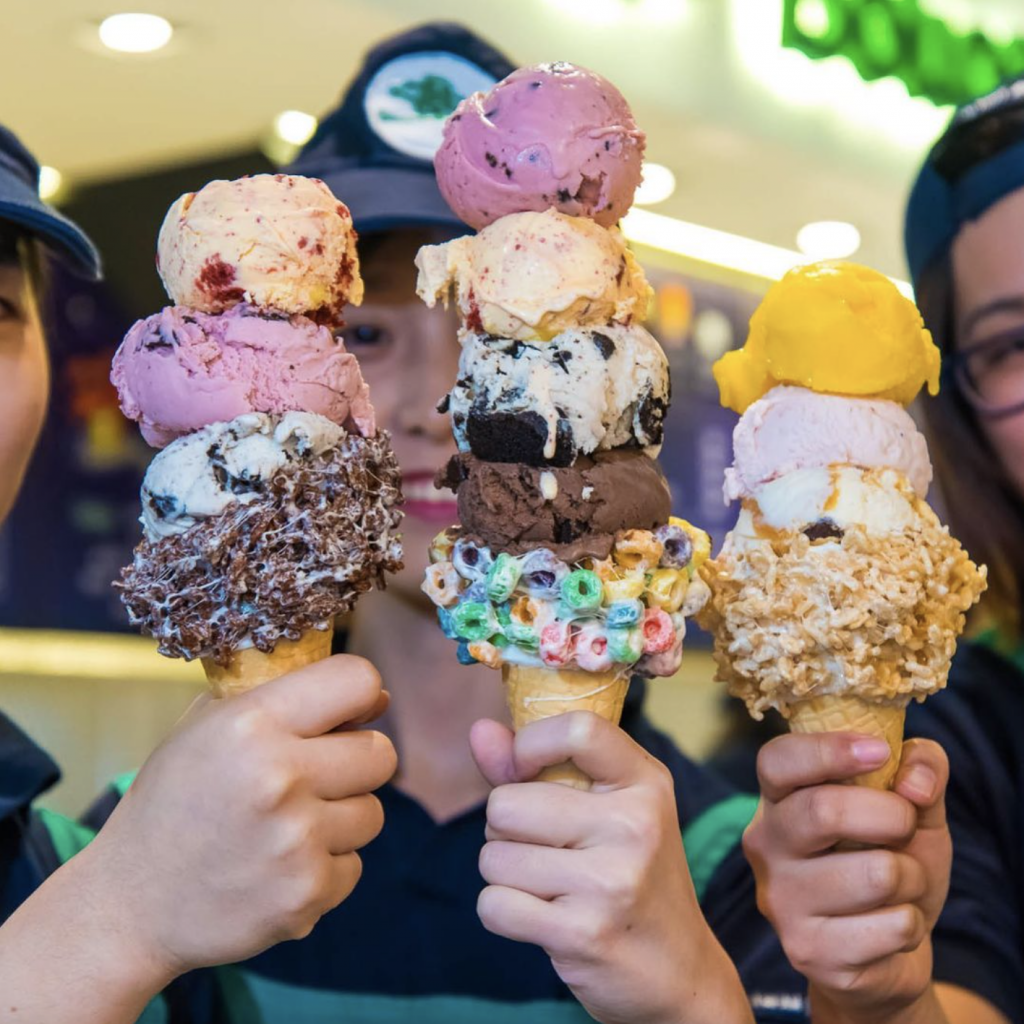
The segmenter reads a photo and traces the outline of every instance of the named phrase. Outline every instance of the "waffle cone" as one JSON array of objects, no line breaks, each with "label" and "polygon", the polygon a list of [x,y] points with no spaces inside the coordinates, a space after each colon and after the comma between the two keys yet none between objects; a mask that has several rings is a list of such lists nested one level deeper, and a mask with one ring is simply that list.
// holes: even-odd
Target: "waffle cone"
[{"label": "waffle cone", "polygon": [[[530,722],[573,711],[591,711],[616,725],[620,720],[630,675],[615,671],[602,673],[567,670],[553,670],[506,664],[502,668],[507,701],[516,731]],[[558,783],[585,790],[591,788],[592,780],[570,761],[542,769],[537,779]]]},{"label": "waffle cone", "polygon": [[890,759],[880,768],[851,779],[851,784],[884,790],[890,789],[900,763],[903,741],[905,707],[866,701],[854,696],[827,695],[792,704],[790,708],[789,727],[791,732],[804,733],[836,732],[843,731],[860,733],[884,739],[888,743],[891,753]]},{"label": "waffle cone", "polygon": [[330,655],[333,630],[329,628],[325,630],[310,630],[301,635],[298,640],[280,640],[272,652],[265,653],[255,648],[247,648],[234,651],[227,666],[222,666],[209,657],[201,659],[213,696],[220,697],[238,695],[280,676],[326,658]]}]

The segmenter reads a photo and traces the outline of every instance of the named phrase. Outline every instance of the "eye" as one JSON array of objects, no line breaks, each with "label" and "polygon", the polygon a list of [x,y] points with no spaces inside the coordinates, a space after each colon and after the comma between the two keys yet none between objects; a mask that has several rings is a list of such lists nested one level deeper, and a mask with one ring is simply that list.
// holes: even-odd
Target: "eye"
[{"label": "eye", "polygon": [[0,295],[0,322],[6,322],[12,320],[18,320],[22,318],[22,312],[15,303],[2,295]]},{"label": "eye", "polygon": [[381,349],[391,342],[391,332],[386,328],[372,324],[361,324],[347,327],[342,332],[342,338],[347,348],[353,351],[361,349]]}]

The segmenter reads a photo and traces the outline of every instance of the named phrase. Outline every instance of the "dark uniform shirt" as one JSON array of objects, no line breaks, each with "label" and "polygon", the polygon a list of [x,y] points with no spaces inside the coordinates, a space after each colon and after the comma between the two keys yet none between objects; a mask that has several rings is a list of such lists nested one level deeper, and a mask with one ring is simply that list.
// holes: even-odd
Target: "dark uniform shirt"
[{"label": "dark uniform shirt", "polygon": [[1024,677],[1011,662],[981,645],[963,643],[955,656],[947,690],[908,710],[907,734],[935,739],[947,751],[951,769],[947,808],[954,849],[949,897],[934,933],[935,979],[967,988],[988,1000],[1016,1024],[1024,1024],[1024,744]]}]

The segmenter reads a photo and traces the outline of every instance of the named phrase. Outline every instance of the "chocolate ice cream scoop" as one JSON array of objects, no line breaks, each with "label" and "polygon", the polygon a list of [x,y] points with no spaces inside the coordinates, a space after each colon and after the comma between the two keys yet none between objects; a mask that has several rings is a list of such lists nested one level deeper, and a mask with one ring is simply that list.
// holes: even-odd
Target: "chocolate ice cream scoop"
[{"label": "chocolate ice cream scoop", "polygon": [[460,521],[467,535],[481,539],[492,550],[517,554],[541,546],[555,550],[563,560],[572,562],[586,557],[607,558],[617,530],[652,529],[667,522],[671,511],[671,495],[658,463],[640,452],[619,450],[598,453],[593,457],[581,456],[572,467],[543,469],[520,464],[483,462],[470,453],[459,454],[438,474],[437,485],[457,492]]}]

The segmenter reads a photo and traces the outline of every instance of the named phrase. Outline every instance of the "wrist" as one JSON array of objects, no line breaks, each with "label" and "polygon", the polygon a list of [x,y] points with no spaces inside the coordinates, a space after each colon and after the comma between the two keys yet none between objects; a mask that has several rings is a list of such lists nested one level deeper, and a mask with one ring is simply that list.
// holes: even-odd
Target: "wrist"
[{"label": "wrist", "polygon": [[65,865],[60,872],[81,909],[83,920],[80,926],[88,940],[96,968],[109,985],[115,986],[126,994],[143,994],[149,999],[187,969],[162,948],[153,931],[144,900],[139,899],[125,879],[119,876],[118,861],[100,836],[94,842]]},{"label": "wrist", "polygon": [[678,984],[671,1006],[661,1015],[650,1020],[647,1024],[720,1024],[723,1020],[734,1024],[753,1024],[754,1020],[748,997],[733,963],[709,928],[705,927],[700,931],[694,954],[678,965]]},{"label": "wrist", "polygon": [[929,984],[925,990],[916,996],[882,1001],[870,1001],[865,998],[847,995],[837,999],[835,994],[824,991],[811,982],[808,994],[812,1024],[947,1024],[947,1018],[937,998],[933,985]]}]

